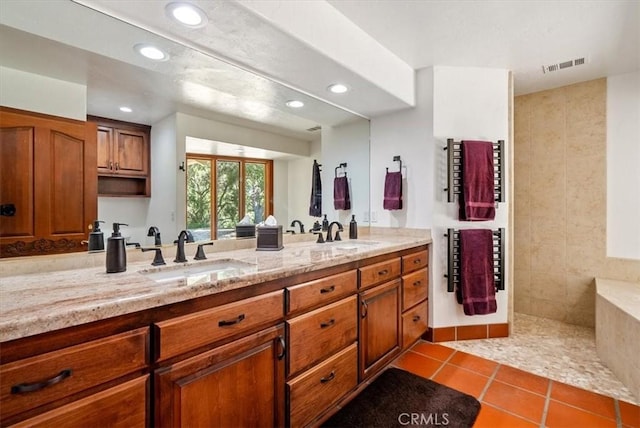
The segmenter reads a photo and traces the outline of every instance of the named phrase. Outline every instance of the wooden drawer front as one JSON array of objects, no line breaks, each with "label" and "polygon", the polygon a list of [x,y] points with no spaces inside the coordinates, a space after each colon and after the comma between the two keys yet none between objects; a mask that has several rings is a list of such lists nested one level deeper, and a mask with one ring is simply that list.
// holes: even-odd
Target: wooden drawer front
[{"label": "wooden drawer front", "polygon": [[402,276],[403,301],[403,310],[406,310],[428,297],[428,277],[427,273],[427,268]]},{"label": "wooden drawer front", "polygon": [[283,318],[283,291],[277,291],[214,308],[160,322],[156,324],[158,330],[159,352],[158,359],[163,360],[237,334],[250,331],[259,327],[265,327],[270,323],[274,324]]},{"label": "wooden drawer front", "polygon": [[6,364],[0,367],[1,403],[1,414],[3,419],[7,417],[70,395],[144,368],[147,363],[149,331],[147,327],[100,339]]},{"label": "wooden drawer front", "polygon": [[336,300],[340,298],[356,292],[357,288],[357,270],[351,271],[312,281],[287,288],[288,298],[288,313],[296,312]]},{"label": "wooden drawer front", "polygon": [[402,315],[403,333],[402,347],[406,348],[414,342],[427,330],[428,312],[428,302],[425,301],[406,312]]},{"label": "wooden drawer front", "polygon": [[307,371],[287,383],[290,407],[290,427],[303,427],[311,422],[331,405],[339,400],[347,393],[357,386],[357,343],[350,346],[312,369]]},{"label": "wooden drawer front", "polygon": [[429,259],[428,251],[425,250],[411,254],[402,257],[402,273],[404,274],[426,267],[428,264],[428,257]]},{"label": "wooden drawer front", "polygon": [[16,427],[62,427],[73,428],[106,426],[115,428],[144,427],[147,420],[147,404],[148,375],[130,381],[76,401],[11,426]]},{"label": "wooden drawer front", "polygon": [[293,375],[306,368],[318,361],[357,340],[357,296],[353,295],[338,302],[292,319],[287,322],[289,333],[289,374]]},{"label": "wooden drawer front", "polygon": [[360,273],[360,288],[363,289],[389,280],[399,276],[401,267],[401,260],[399,257],[391,260],[378,263],[368,266],[359,269]]}]

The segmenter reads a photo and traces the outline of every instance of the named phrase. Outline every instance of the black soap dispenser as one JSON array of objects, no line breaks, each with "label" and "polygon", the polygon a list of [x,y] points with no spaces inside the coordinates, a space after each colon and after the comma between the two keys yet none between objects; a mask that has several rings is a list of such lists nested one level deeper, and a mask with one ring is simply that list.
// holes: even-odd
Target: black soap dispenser
[{"label": "black soap dispenser", "polygon": [[328,229],[329,222],[328,221],[327,216],[328,215],[324,214],[324,218],[322,222],[322,231],[327,231]]},{"label": "black soap dispenser", "polygon": [[89,234],[88,245],[88,251],[102,251],[105,249],[104,244],[104,237],[103,233],[100,229],[100,223],[104,223],[104,221],[95,220],[93,223],[93,231]]},{"label": "black soap dispenser", "polygon": [[352,218],[350,222],[349,229],[349,239],[357,239],[358,229],[357,223],[355,219],[355,215],[352,215]]},{"label": "black soap dispenser", "polygon": [[106,258],[106,273],[117,273],[126,271],[126,255],[125,238],[120,235],[120,225],[128,226],[127,224],[119,223],[113,223],[113,231],[111,237],[109,237],[107,241]]}]

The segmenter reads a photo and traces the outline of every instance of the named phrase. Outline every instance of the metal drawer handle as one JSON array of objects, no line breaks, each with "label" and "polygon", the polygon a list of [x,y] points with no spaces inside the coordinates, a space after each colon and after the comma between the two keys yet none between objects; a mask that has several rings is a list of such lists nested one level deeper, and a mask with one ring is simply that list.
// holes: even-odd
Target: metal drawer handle
[{"label": "metal drawer handle", "polygon": [[412,263],[417,264],[419,264],[421,261],[421,259],[417,259]]},{"label": "metal drawer handle", "polygon": [[330,375],[327,376],[320,379],[321,384],[322,383],[326,383],[334,379],[335,377],[335,371],[331,371]]},{"label": "metal drawer handle", "polygon": [[277,357],[278,360],[282,360],[284,357],[286,353],[286,344],[284,339],[283,336],[278,336],[281,346],[281,352]]},{"label": "metal drawer handle", "polygon": [[365,319],[368,313],[368,304],[364,301],[362,301],[361,304],[361,318]]},{"label": "metal drawer handle", "polygon": [[112,170],[113,170],[113,163],[111,160],[109,163],[109,169]]},{"label": "metal drawer handle", "polygon": [[416,322],[420,320],[422,318],[418,315],[415,315],[413,318],[413,322]]},{"label": "metal drawer handle", "polygon": [[332,292],[335,290],[335,285],[331,285],[330,287],[322,288],[320,291],[321,294],[324,294]]},{"label": "metal drawer handle", "polygon": [[218,322],[218,326],[220,327],[233,325],[238,323],[245,319],[245,315],[244,314],[240,314],[238,317],[232,320],[222,320]]},{"label": "metal drawer handle", "polygon": [[320,324],[321,329],[322,328],[326,328],[335,324],[335,319],[331,318],[328,322],[324,322]]},{"label": "metal drawer handle", "polygon": [[38,391],[46,387],[54,385],[71,376],[73,370],[69,369],[66,369],[61,371],[58,375],[45,381],[32,383],[24,383],[16,385],[11,387],[11,393],[13,394],[33,392]]},{"label": "metal drawer handle", "polygon": [[413,283],[413,286],[417,286],[416,287],[421,285],[421,281],[417,281]]},{"label": "metal drawer handle", "polygon": [[384,270],[378,272],[378,275],[383,276],[381,275],[385,275],[389,273],[388,269],[384,269]]}]

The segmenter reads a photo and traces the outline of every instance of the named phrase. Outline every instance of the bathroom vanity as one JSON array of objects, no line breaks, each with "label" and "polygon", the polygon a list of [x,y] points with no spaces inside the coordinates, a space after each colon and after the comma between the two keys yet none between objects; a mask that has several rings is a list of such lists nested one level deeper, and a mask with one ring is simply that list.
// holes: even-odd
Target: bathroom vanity
[{"label": "bathroom vanity", "polygon": [[208,254],[208,260],[153,269],[148,262],[131,263],[126,273],[107,275],[102,267],[3,277],[3,308],[0,318],[1,357],[0,374],[1,393],[0,420],[1,426],[99,426],[300,426],[316,425],[336,411],[336,405],[353,397],[361,387],[427,330],[429,235],[422,236],[370,235],[367,239],[320,244],[305,242],[286,245],[281,252],[260,252],[250,249]]}]

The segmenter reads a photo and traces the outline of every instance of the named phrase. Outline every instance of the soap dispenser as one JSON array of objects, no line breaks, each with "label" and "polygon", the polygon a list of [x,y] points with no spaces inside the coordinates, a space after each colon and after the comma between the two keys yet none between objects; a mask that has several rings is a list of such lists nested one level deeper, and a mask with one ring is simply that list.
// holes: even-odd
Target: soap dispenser
[{"label": "soap dispenser", "polygon": [[127,224],[119,223],[113,223],[113,231],[111,237],[109,237],[107,241],[106,258],[106,273],[117,273],[126,271],[126,255],[125,238],[120,235],[120,226],[128,226]]},{"label": "soap dispenser", "polygon": [[88,245],[88,251],[102,251],[105,249],[104,244],[104,237],[103,233],[100,229],[100,223],[104,223],[104,221],[95,220],[93,223],[93,231],[89,234]]},{"label": "soap dispenser", "polygon": [[327,218],[327,214],[324,214],[324,218],[322,222],[322,231],[327,231],[329,223]]},{"label": "soap dispenser", "polygon": [[352,215],[352,218],[350,222],[349,229],[349,239],[357,239],[358,228],[357,223],[355,219],[355,215]]}]

